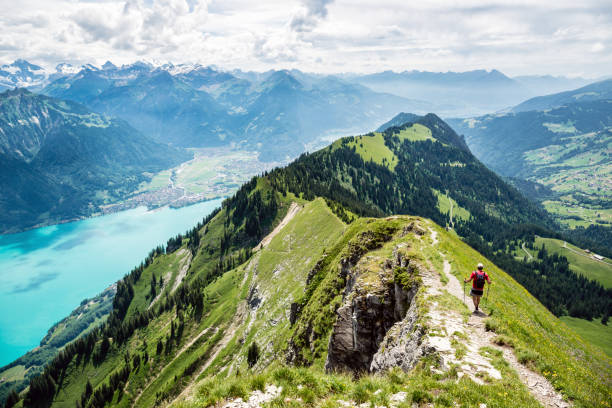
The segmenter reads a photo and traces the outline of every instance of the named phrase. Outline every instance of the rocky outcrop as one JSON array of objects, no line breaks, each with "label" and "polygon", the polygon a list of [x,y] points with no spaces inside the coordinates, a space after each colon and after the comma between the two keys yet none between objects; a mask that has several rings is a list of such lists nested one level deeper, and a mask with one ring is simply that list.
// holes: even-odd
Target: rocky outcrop
[{"label": "rocky outcrop", "polygon": [[369,372],[376,372],[385,371],[394,367],[399,367],[405,371],[411,370],[421,358],[437,351],[428,343],[423,341],[424,333],[422,326],[418,325],[418,318],[419,316],[417,303],[413,302],[410,307],[404,318],[395,324],[387,333],[383,341],[380,343],[379,348],[372,358],[369,368]]},{"label": "rocky outcrop", "polygon": [[[355,372],[364,372],[371,371],[374,357],[379,354],[379,350],[389,331],[400,321],[404,321],[408,310],[415,310],[414,299],[419,286],[406,287],[395,279],[398,270],[406,270],[410,265],[410,261],[398,247],[394,252],[392,259],[383,259],[367,256],[361,259],[356,266],[343,265],[343,272],[347,274],[347,282],[342,305],[336,311],[336,319],[328,346],[328,355],[325,368],[329,371],[344,370]],[[375,365],[375,371],[382,363],[378,359]],[[404,331],[411,330],[407,325]],[[416,317],[409,319],[416,322]]]}]

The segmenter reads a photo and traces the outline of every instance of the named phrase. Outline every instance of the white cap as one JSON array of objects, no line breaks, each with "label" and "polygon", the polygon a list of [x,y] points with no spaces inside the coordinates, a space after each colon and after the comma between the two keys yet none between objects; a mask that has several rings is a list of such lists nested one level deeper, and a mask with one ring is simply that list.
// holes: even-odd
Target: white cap
[{"label": "white cap", "polygon": [[478,263],[477,268],[479,269],[483,269],[484,267],[485,266],[481,263]]}]

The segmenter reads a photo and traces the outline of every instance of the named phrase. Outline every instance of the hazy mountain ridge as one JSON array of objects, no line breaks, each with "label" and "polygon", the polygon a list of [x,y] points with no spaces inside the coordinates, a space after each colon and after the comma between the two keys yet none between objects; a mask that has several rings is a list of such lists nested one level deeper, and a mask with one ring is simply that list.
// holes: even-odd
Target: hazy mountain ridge
[{"label": "hazy mountain ridge", "polygon": [[351,76],[351,80],[369,87],[377,92],[386,92],[401,96],[426,100],[436,105],[436,112],[445,117],[453,117],[487,113],[506,109],[531,97],[566,89],[570,89],[578,84],[583,85],[590,81],[583,79],[573,79],[560,77],[530,76],[511,78],[496,70],[475,70],[463,72],[436,72],[414,71],[395,72],[391,71],[361,76]]},{"label": "hazy mountain ridge", "polygon": [[1,204],[2,210],[0,229],[4,232],[65,220],[94,213],[98,205],[110,202],[135,189],[141,181],[147,180],[143,173],[158,171],[188,159],[188,154],[150,140],[123,121],[109,118],[92,112],[78,104],[31,93],[25,90],[19,89],[0,94],[0,126],[1,184],[4,191]]},{"label": "hazy mountain ridge", "polygon": [[569,91],[557,93],[551,95],[539,96],[528,100],[512,108],[512,112],[519,112],[537,110],[546,110],[562,106],[568,104],[601,100],[612,100],[612,79],[608,79],[584,86],[580,88]]},{"label": "hazy mountain ridge", "polygon": [[402,108],[424,112],[432,109],[429,103],[374,92],[367,88],[334,77],[310,75],[295,71],[275,71],[259,75],[234,75],[208,67],[187,65],[183,66],[166,65],[157,67],[142,63],[119,67],[109,65],[101,69],[85,68],[77,73],[57,79],[46,86],[43,93],[84,103],[93,110],[125,119],[142,132],[161,141],[185,147],[197,147],[221,145],[230,145],[259,151],[264,159],[278,160],[294,157],[313,146],[322,146],[333,132],[359,131],[367,128],[381,116],[386,116]]}]

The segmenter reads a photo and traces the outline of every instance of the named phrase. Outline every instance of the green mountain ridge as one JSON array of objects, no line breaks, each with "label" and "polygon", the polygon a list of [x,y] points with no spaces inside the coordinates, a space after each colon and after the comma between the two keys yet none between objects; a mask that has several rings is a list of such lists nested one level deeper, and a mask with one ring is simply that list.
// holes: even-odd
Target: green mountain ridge
[{"label": "green mountain ridge", "polygon": [[[527,194],[541,202],[566,228],[575,229],[570,233],[580,240],[581,246],[603,251],[610,256],[609,249],[612,244],[612,218],[611,201],[612,187],[609,181],[612,176],[610,150],[612,146],[612,100],[607,97],[605,84],[609,85],[609,80],[589,86],[588,98],[575,98],[579,101],[544,110],[522,111],[515,113],[492,114],[474,118],[448,120],[455,130],[463,134],[472,152],[495,171],[504,176],[514,179],[513,183]],[[580,89],[570,94],[582,94]],[[562,100],[565,94],[557,94]]]},{"label": "green mountain ridge", "polygon": [[0,232],[5,233],[61,221],[69,220],[95,213],[100,205],[109,203],[136,189],[141,181],[148,180],[145,173],[158,171],[170,167],[188,159],[187,153],[153,141],[136,131],[125,122],[91,112],[81,105],[32,93],[21,88],[0,93],[0,185],[3,191],[0,201]]},{"label": "green mountain ridge", "polygon": [[[529,388],[528,377],[549,385],[554,401],[571,400],[576,407],[607,403],[612,380],[611,360],[604,353],[582,340],[485,255],[516,268],[502,256],[509,240],[521,232],[519,224],[548,225],[547,215],[475,159],[457,134],[433,114],[382,132],[341,139],[330,146],[249,181],[218,210],[186,234],[172,239],[118,283],[112,312],[103,326],[67,345],[24,394],[26,406],[209,406],[274,386],[284,387],[272,403],[282,405],[342,406],[342,402],[388,404],[391,396],[403,392],[404,402],[477,405],[486,401],[492,406],[537,406],[544,393]],[[485,308],[489,317],[472,316],[462,301],[459,279],[469,273],[476,262],[484,262],[496,282]],[[448,229],[440,227],[450,221],[449,204],[463,209]],[[333,371],[370,372],[359,380]],[[474,246],[482,245],[486,253],[481,255],[460,240],[457,233]],[[519,280],[534,275],[534,270],[513,270]],[[560,297],[581,296],[582,292],[573,286]],[[552,274],[539,285],[555,284],[562,278]],[[487,343],[473,343],[482,336]],[[426,218],[391,214],[415,214]]]}]

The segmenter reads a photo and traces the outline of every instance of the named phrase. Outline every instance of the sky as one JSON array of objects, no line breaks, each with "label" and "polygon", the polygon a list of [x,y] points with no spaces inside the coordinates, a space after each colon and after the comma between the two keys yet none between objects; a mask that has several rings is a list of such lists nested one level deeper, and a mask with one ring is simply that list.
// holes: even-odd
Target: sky
[{"label": "sky", "polygon": [[374,0],[109,0],[0,0],[0,63],[7,63],[19,58],[50,68],[61,62],[100,65],[109,60],[118,65],[141,60],[162,63],[198,63],[223,68],[261,71],[274,68],[295,68],[310,72],[332,73],[349,72],[365,73],[392,70],[464,71],[475,69],[497,69],[509,75],[546,74],[595,78],[612,74],[612,0],[504,0],[487,2],[475,0]]}]

